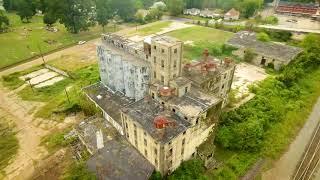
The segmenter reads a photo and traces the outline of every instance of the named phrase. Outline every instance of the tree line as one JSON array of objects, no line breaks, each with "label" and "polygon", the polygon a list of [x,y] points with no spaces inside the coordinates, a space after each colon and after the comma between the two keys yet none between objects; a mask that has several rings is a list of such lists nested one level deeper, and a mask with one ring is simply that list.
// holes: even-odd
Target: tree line
[{"label": "tree line", "polygon": [[28,23],[33,16],[38,12],[42,12],[44,16],[43,20],[48,26],[52,26],[54,23],[59,22],[65,26],[69,32],[73,33],[77,33],[86,30],[97,23],[104,28],[108,23],[116,17],[118,17],[125,21],[130,21],[134,20],[137,9],[142,8],[147,8],[151,6],[156,0],[4,0],[4,5],[5,9],[11,11],[15,11],[20,18],[22,22]]}]

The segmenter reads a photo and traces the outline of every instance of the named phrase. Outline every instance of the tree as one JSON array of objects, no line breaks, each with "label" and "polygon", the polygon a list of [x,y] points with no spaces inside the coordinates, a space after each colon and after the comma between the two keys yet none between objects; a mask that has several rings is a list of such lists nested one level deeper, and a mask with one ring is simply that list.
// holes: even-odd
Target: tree
[{"label": "tree", "polygon": [[3,11],[0,10],[0,33],[5,32],[7,29],[9,25],[9,18],[5,15]]},{"label": "tree", "polygon": [[241,9],[240,7],[243,16],[246,18],[248,18],[254,15],[255,12],[261,8],[263,1],[259,0],[244,0],[241,4]]},{"label": "tree", "polygon": [[61,24],[65,24],[64,25],[69,32],[74,33],[79,33],[77,32],[88,30],[89,27],[94,25],[95,15],[94,2],[91,0],[71,0],[73,1],[67,0],[47,0],[48,4],[48,11],[44,14],[51,17],[47,17],[51,19],[57,18]]},{"label": "tree", "polygon": [[180,14],[182,13],[185,6],[184,1],[182,0],[167,0],[167,6],[168,10],[170,13],[170,14],[175,16]]},{"label": "tree", "polygon": [[35,1],[31,0],[18,0],[17,3],[17,15],[20,16],[21,21],[24,22],[30,22],[30,20],[36,13],[36,8]]},{"label": "tree", "polygon": [[161,18],[163,14],[163,12],[156,8],[152,8],[154,9],[151,9],[145,18],[146,21],[158,20],[161,19]]},{"label": "tree", "polygon": [[109,23],[109,21],[113,16],[114,12],[112,11],[111,6],[110,0],[96,0],[96,5],[97,9],[96,14],[96,19],[99,25],[101,25],[103,29],[103,31],[105,30],[105,26]]},{"label": "tree", "polygon": [[17,10],[17,0],[3,0],[3,4],[4,8],[8,11],[13,10]]},{"label": "tree", "polygon": [[125,21],[130,21],[134,20],[134,16],[136,13],[135,3],[134,0],[111,0],[111,5],[112,9],[116,12],[116,14],[120,17]]},{"label": "tree", "polygon": [[57,18],[54,14],[53,14],[50,12],[48,13],[46,13],[43,18],[43,22],[49,27],[51,27],[55,22],[56,24]]}]

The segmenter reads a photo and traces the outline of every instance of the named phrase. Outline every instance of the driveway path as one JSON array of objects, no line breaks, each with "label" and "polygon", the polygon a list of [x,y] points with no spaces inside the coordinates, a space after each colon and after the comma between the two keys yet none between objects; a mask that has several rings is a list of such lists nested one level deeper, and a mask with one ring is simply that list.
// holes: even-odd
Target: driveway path
[{"label": "driveway path", "polygon": [[40,146],[41,138],[49,132],[41,128],[37,127],[32,123],[33,119],[29,113],[30,108],[33,108],[33,106],[25,104],[21,101],[18,101],[14,95],[10,95],[2,90],[0,90],[0,111],[14,121],[16,128],[17,133],[16,135],[19,141],[19,148],[18,153],[15,158],[10,164],[9,166],[5,168],[5,172],[7,175],[6,179],[13,179],[17,180],[28,179],[32,174],[34,170],[35,164],[38,160],[40,160],[47,155],[47,151],[42,147]]},{"label": "driveway path", "polygon": [[296,167],[304,153],[305,149],[308,144],[315,129],[320,119],[320,97],[317,102],[314,106],[313,110],[304,126],[300,131],[298,135],[289,147],[288,151],[276,162],[274,164],[273,168],[267,171],[262,174],[262,180],[289,180],[293,174],[296,168]]}]

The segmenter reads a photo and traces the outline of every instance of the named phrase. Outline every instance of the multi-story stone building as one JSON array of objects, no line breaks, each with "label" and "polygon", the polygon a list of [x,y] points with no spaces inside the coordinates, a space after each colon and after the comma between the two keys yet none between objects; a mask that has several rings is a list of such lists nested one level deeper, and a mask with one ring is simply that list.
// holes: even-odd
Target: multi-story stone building
[{"label": "multi-story stone building", "polygon": [[221,110],[226,101],[227,95],[230,90],[235,69],[235,65],[230,59],[218,60],[209,56],[208,51],[204,51],[203,58],[197,62],[187,64],[182,68],[183,50],[183,42],[173,38],[164,36],[148,39],[141,43],[136,43],[114,35],[103,35],[102,42],[98,49],[101,83],[84,88],[87,95],[102,111],[105,119],[111,123],[155,168],[163,174],[173,171],[184,161],[189,159],[197,154],[197,147],[204,142],[217,125]]}]

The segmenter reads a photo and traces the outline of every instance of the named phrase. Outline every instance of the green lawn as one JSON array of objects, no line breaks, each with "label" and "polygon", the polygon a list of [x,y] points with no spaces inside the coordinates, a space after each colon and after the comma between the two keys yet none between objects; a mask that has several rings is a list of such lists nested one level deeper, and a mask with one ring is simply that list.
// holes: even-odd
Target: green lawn
[{"label": "green lawn", "polygon": [[[33,17],[30,23],[22,23],[17,15],[13,13],[6,13],[9,17],[11,25],[10,32],[0,34],[0,69],[9,66],[40,54],[38,46],[40,46],[43,53],[44,53],[69,45],[73,44],[81,40],[88,40],[101,36],[102,28],[98,26],[91,28],[90,31],[82,32],[78,34],[72,34],[66,31],[63,25],[56,23],[55,26],[60,30],[56,33],[45,30],[45,26],[42,21],[42,17],[38,16]],[[106,28],[106,31],[114,31],[114,27]]]},{"label": "green lawn", "polygon": [[131,30],[125,34],[128,36],[132,36],[136,35],[145,36],[153,34],[159,32],[164,28],[169,27],[172,22],[168,21],[156,21],[158,22],[154,22],[141,27],[137,27],[137,29]]},{"label": "green lawn", "polygon": [[219,30],[211,28],[199,26],[193,26],[195,27],[191,27],[178,30],[168,33],[167,35],[175,37],[183,41],[191,41],[195,42],[204,41],[208,41],[213,42],[218,44],[222,44],[224,43],[232,37],[233,33]]},{"label": "green lawn", "polygon": [[225,53],[221,50],[223,44],[233,36],[233,33],[219,30],[211,28],[199,26],[193,26],[195,27],[191,27],[178,30],[169,33],[166,35],[174,37],[181,40],[185,42],[184,49],[184,55],[185,61],[187,61],[199,58],[201,56],[204,49],[208,49],[210,54],[218,57],[226,55],[230,55]]}]

